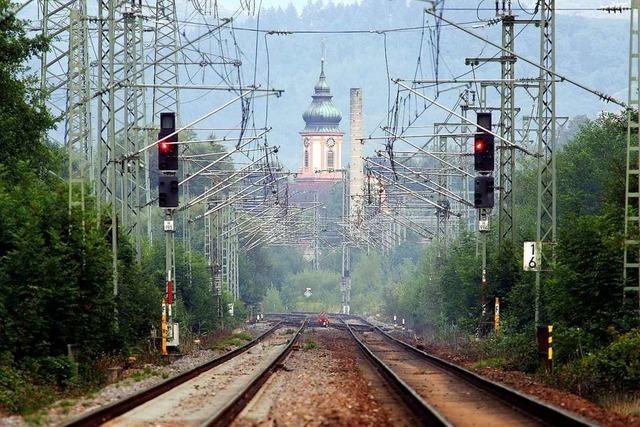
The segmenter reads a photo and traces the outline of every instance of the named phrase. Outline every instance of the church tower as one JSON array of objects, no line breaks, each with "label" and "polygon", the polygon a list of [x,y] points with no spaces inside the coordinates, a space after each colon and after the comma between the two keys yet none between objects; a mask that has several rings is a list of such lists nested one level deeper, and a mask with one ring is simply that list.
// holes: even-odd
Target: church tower
[{"label": "church tower", "polygon": [[336,181],[341,179],[341,173],[332,171],[342,169],[342,155],[343,133],[339,127],[342,118],[342,114],[333,101],[331,91],[326,79],[324,68],[324,56],[321,60],[321,70],[319,80],[315,87],[315,92],[312,96],[313,101],[303,115],[306,126],[301,132],[302,164],[298,179],[320,181]]}]

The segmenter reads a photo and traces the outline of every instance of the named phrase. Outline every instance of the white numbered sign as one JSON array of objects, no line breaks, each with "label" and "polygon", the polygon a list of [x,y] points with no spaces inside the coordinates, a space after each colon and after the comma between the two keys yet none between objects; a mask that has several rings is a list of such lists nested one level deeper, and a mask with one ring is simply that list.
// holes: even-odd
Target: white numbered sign
[{"label": "white numbered sign", "polygon": [[523,267],[524,271],[541,271],[541,242],[524,242],[524,246]]}]

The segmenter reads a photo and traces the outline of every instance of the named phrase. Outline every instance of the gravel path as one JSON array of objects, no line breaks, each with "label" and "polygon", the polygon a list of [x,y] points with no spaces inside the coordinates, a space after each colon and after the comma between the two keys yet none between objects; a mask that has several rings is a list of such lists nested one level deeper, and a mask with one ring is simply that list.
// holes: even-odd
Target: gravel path
[{"label": "gravel path", "polygon": [[411,425],[410,417],[403,405],[391,398],[393,393],[382,386],[382,380],[373,373],[368,363],[363,360],[360,352],[345,332],[332,329],[319,328],[307,330],[300,341],[300,349],[292,353],[285,362],[283,368],[274,374],[234,423],[234,427],[257,426],[370,426]]}]

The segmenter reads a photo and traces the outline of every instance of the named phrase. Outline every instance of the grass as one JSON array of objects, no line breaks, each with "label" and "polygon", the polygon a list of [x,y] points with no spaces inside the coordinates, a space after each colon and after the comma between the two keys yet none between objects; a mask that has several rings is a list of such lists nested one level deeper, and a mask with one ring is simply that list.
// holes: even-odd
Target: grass
[{"label": "grass", "polygon": [[598,399],[598,403],[607,409],[623,415],[632,416],[640,416],[640,393],[633,393],[629,394],[607,394],[602,396]]},{"label": "grass", "polygon": [[132,373],[130,378],[135,382],[138,382],[143,380],[154,376],[158,374],[157,373],[156,371],[148,367],[146,367],[142,370],[137,370]]},{"label": "grass", "polygon": [[58,402],[58,406],[62,409],[63,414],[68,414],[70,410],[74,403],[72,401],[65,399]]},{"label": "grass", "polygon": [[240,333],[235,333],[225,338],[214,343],[211,347],[211,349],[218,350],[224,350],[230,348],[239,347],[243,345],[247,342],[252,340],[253,338],[251,334],[244,332],[238,332]]},{"label": "grass", "polygon": [[307,340],[304,345],[304,348],[308,350],[318,348],[318,344],[313,340]]},{"label": "grass", "polygon": [[[44,383],[33,378],[32,373],[17,368],[11,365],[0,365],[0,411],[9,414],[21,414],[30,425],[48,425],[48,408],[54,408],[56,412],[65,414],[71,411],[76,398],[93,399],[105,385],[104,378],[109,367],[122,365],[122,357],[107,356],[98,360],[86,371],[90,373],[82,380],[64,388],[55,384]],[[170,378],[170,373],[151,367],[146,367],[138,369],[131,369],[127,379],[122,380],[124,384],[136,383],[155,376],[161,376],[163,380]],[[244,332],[236,332],[213,344],[210,348],[225,350],[241,346],[253,339],[252,333]],[[135,363],[139,364],[148,357],[153,363],[165,365],[169,363],[142,354]]]},{"label": "grass", "polygon": [[232,335],[233,337],[241,339],[245,341],[249,341],[253,340],[253,336],[250,333],[246,332],[237,332],[239,333],[235,333]]},{"label": "grass", "polygon": [[36,412],[28,414],[29,415],[24,415],[24,421],[30,425],[38,425],[36,426],[44,425],[48,424],[47,418],[45,414],[45,411],[41,410]]},{"label": "grass", "polygon": [[475,369],[480,369],[489,367],[490,368],[496,368],[500,369],[503,365],[504,363],[504,359],[499,357],[495,357],[497,358],[492,358],[480,360],[471,366]]}]

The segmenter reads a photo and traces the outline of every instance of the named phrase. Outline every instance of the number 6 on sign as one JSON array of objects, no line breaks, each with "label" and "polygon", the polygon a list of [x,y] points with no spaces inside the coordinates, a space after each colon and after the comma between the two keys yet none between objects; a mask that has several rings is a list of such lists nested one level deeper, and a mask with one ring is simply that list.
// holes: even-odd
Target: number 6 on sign
[{"label": "number 6 on sign", "polygon": [[541,271],[541,242],[524,242],[524,246],[523,267],[524,271]]}]

